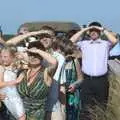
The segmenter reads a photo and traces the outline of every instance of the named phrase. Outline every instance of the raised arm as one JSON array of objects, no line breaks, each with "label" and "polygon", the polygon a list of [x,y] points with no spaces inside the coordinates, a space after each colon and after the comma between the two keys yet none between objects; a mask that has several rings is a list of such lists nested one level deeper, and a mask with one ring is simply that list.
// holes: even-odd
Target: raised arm
[{"label": "raised arm", "polygon": [[88,28],[83,28],[83,29],[79,31],[70,38],[70,40],[74,43],[81,39],[81,37],[83,34],[84,33],[90,29],[92,28],[90,27],[86,27]]},{"label": "raised arm", "polygon": [[42,57],[44,59],[48,61],[48,63],[52,64],[53,65],[57,65],[57,61],[55,57],[54,57],[50,54],[49,53],[39,49],[33,48],[29,49],[27,51],[32,53],[36,53]]},{"label": "raised arm", "polygon": [[81,84],[83,80],[83,75],[81,69],[80,63],[79,63],[78,59],[73,60],[75,61],[76,70],[77,74],[77,80],[69,86],[69,90],[67,91],[72,92],[74,92],[76,88],[78,88]]},{"label": "raised arm", "polygon": [[0,43],[5,44],[5,42],[3,38],[1,36],[0,38]]},{"label": "raised arm", "polygon": [[109,41],[111,41],[113,45],[117,43],[118,41],[116,37],[114,37],[116,36],[111,33],[113,32],[109,32],[107,29],[103,29],[105,30],[103,31],[106,36],[107,37]]},{"label": "raised arm", "polygon": [[22,35],[19,35],[11,39],[6,42],[7,45],[12,45],[10,44],[15,45],[27,38],[31,36],[39,35],[40,34],[44,32],[41,30],[39,31],[29,32]]}]

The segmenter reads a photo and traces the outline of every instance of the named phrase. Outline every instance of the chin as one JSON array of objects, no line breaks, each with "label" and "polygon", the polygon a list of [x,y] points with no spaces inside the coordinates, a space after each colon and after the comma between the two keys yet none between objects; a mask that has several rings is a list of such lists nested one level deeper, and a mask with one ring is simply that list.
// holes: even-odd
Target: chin
[{"label": "chin", "polygon": [[36,68],[40,66],[40,64],[30,64],[31,67]]}]

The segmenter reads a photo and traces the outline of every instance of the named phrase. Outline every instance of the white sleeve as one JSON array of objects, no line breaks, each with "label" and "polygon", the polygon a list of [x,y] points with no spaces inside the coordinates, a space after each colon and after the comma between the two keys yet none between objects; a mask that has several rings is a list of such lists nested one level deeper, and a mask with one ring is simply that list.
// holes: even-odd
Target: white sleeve
[{"label": "white sleeve", "polygon": [[[65,73],[63,72],[63,67],[65,62],[65,58],[62,55],[59,54],[59,56],[56,57],[57,61],[58,61],[58,66],[56,71],[53,77],[56,81],[59,81],[59,78],[60,78],[60,74],[61,76],[64,76]],[[61,77],[61,79],[62,79],[63,77]],[[61,80],[60,81],[61,81]],[[60,82],[61,83],[61,82]]]},{"label": "white sleeve", "polygon": [[64,64],[61,70],[61,75],[60,80],[60,84],[62,84],[66,83],[66,76],[65,67]]}]

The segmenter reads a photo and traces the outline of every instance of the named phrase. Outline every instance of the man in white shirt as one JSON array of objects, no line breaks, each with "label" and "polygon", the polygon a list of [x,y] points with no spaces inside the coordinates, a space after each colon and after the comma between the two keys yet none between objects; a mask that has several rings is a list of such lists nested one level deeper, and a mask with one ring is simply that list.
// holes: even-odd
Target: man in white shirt
[{"label": "man in white shirt", "polygon": [[[91,22],[88,27],[84,28],[71,37],[71,41],[73,42],[77,42],[76,44],[80,49],[82,53],[82,70],[84,79],[81,85],[81,94],[80,92],[82,105],[82,110],[84,113],[82,118],[82,114],[81,113],[80,120],[91,120],[90,116],[88,117],[89,114],[88,107],[92,107],[92,106],[96,105],[96,102],[104,106],[105,108],[108,99],[108,95],[109,85],[107,78],[108,66],[108,59],[109,53],[111,46],[112,45],[116,44],[117,40],[108,30],[103,28],[100,23],[96,22]],[[81,36],[86,32],[89,32],[90,39],[86,40],[80,40]],[[109,40],[102,40],[100,37],[102,31],[106,35],[108,39]],[[79,40],[81,41],[78,41]]]}]

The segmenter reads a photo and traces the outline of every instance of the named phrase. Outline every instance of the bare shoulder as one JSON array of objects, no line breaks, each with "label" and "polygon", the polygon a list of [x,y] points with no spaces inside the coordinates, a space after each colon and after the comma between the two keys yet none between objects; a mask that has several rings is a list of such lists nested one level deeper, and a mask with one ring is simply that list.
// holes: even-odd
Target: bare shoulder
[{"label": "bare shoulder", "polygon": [[44,81],[47,86],[51,86],[52,82],[52,78],[49,74],[49,71],[47,67],[44,71]]}]

